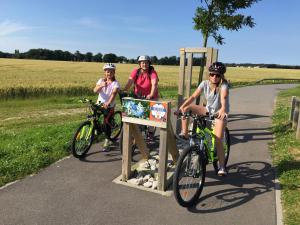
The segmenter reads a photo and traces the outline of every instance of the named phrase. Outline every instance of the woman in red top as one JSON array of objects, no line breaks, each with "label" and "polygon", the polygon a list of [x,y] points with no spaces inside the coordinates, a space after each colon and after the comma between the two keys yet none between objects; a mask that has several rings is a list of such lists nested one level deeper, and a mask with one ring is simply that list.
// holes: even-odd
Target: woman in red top
[{"label": "woman in red top", "polygon": [[[139,56],[137,60],[138,60],[139,68],[133,70],[129,77],[127,84],[125,86],[124,91],[126,91],[130,88],[133,83],[134,85],[134,93],[136,98],[157,99],[158,97],[158,77],[156,72],[151,64],[151,62],[150,57],[146,55],[141,55],[143,56]],[[150,141],[154,141],[153,140],[155,129],[154,127],[148,127],[147,139]]]},{"label": "woman in red top", "polygon": [[127,84],[125,86],[124,91],[126,91],[130,88],[133,83],[134,85],[134,93],[138,99],[139,98],[154,99],[158,98],[158,77],[156,72],[151,64],[151,62],[150,57],[146,55],[143,55],[138,57],[139,68],[133,70],[129,77]]}]

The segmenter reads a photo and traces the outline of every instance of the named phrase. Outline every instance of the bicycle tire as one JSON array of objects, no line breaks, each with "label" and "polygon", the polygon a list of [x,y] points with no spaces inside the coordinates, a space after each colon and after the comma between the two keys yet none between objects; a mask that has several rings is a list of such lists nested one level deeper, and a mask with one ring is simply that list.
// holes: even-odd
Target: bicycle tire
[{"label": "bicycle tire", "polygon": [[[227,127],[225,128],[224,137],[227,148],[226,146],[226,149],[224,149],[225,153],[224,165],[226,169],[228,161],[229,160],[230,148],[231,141],[230,138],[230,133]],[[216,174],[217,173],[219,168],[218,164],[218,160],[217,160],[213,162],[213,166],[215,170]]]},{"label": "bicycle tire", "polygon": [[112,124],[111,130],[111,134],[109,138],[112,141],[116,141],[116,140],[120,134],[122,130],[122,124],[123,126],[122,119],[122,113],[121,111],[118,111],[114,112],[110,120],[111,126]]},{"label": "bicycle tire", "polygon": [[[206,165],[204,157],[198,149],[196,149],[200,147],[196,145],[196,146],[187,147],[182,153],[179,158],[177,164],[174,174],[173,185],[173,190],[176,201],[183,207],[190,207],[194,205],[197,201],[203,189],[204,184],[205,180],[206,170]],[[180,175],[183,174],[183,177]],[[196,179],[196,182],[193,180]]]},{"label": "bicycle tire", "polygon": [[80,158],[84,157],[89,150],[93,142],[95,133],[95,129],[91,121],[84,121],[84,122],[80,124],[73,137],[71,146],[71,150],[74,157],[79,158]]}]

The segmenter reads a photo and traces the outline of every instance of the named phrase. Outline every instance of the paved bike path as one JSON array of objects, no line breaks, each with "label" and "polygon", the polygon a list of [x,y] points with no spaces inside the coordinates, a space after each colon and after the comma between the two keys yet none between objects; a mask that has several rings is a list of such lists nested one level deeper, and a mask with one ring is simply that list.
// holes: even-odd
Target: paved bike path
[{"label": "paved bike path", "polygon": [[272,225],[276,223],[274,173],[268,148],[268,144],[273,138],[270,132],[271,120],[275,95],[281,90],[295,85],[267,85],[234,89],[230,90],[231,114],[229,126],[232,139],[232,147],[229,162],[229,175],[225,178],[220,178],[214,175],[212,166],[208,167],[207,177],[203,192],[197,205],[190,209],[180,207],[176,202],[173,195],[168,197],[113,183],[112,181],[121,174],[121,155],[117,150],[106,153],[99,152],[99,144],[94,145],[85,160],[81,161],[70,157],[52,165],[35,175],[26,178],[0,190],[0,224],[6,225],[15,224],[70,224],[74,225],[93,224],[136,224],[140,225],[161,224],[167,225],[184,224],[209,224],[235,225],[239,224],[248,225]]}]

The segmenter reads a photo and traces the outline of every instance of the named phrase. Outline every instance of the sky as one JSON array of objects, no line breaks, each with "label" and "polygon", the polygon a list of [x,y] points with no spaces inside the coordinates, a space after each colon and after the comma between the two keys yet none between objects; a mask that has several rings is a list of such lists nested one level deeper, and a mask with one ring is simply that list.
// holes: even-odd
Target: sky
[{"label": "sky", "polygon": [[[0,0],[0,51],[13,53],[16,48],[23,52],[33,48],[45,48],[53,50],[59,49],[72,52],[79,51],[83,53],[89,52],[106,54],[111,53],[129,58],[133,58],[145,54],[159,58],[167,56],[179,56],[179,49],[186,47],[203,47],[201,32],[193,29],[193,18],[196,8],[200,4],[200,0],[150,0],[146,1],[138,0],[88,0],[84,1],[68,0]],[[254,28],[245,27],[238,31],[220,31],[225,40],[225,45],[217,45],[211,37],[208,42],[208,47],[213,47],[219,49],[219,61],[227,63],[271,63],[287,65],[300,65],[300,1],[296,0],[262,0],[248,9],[240,11],[242,14],[252,16],[256,24]]]}]

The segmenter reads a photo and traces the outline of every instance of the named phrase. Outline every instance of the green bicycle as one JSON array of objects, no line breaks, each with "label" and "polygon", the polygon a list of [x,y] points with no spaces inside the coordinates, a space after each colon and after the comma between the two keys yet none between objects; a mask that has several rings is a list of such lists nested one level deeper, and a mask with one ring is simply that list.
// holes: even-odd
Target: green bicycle
[{"label": "green bicycle", "polygon": [[[216,152],[214,131],[213,127],[214,121],[214,116],[205,115],[205,116],[194,115],[190,113],[184,114],[179,113],[179,116],[191,117],[194,120],[193,125],[194,127],[189,131],[190,135],[188,147],[183,150],[178,160],[174,174],[173,187],[174,194],[177,201],[182,207],[189,207],[195,204],[199,197],[203,189],[206,175],[206,164],[212,163],[216,173],[218,172],[218,160]],[[226,126],[223,140],[225,155],[225,168],[228,162],[230,150],[230,136],[228,128]],[[179,140],[184,141],[181,138],[176,136]]]},{"label": "green bicycle", "polygon": [[[103,108],[103,104],[98,104],[94,103],[90,100],[85,98],[81,102],[88,104],[89,112],[87,116],[87,120],[81,123],[74,134],[72,140],[71,149],[72,153],[76,158],[80,158],[84,157],[89,150],[91,146],[96,134],[98,137],[98,139],[102,139],[107,138],[112,141],[116,141],[122,129],[122,115],[121,111],[115,111],[110,118],[107,125],[105,122],[105,116],[108,114],[108,110]],[[107,135],[107,126],[110,126],[111,132],[110,136]]]}]

